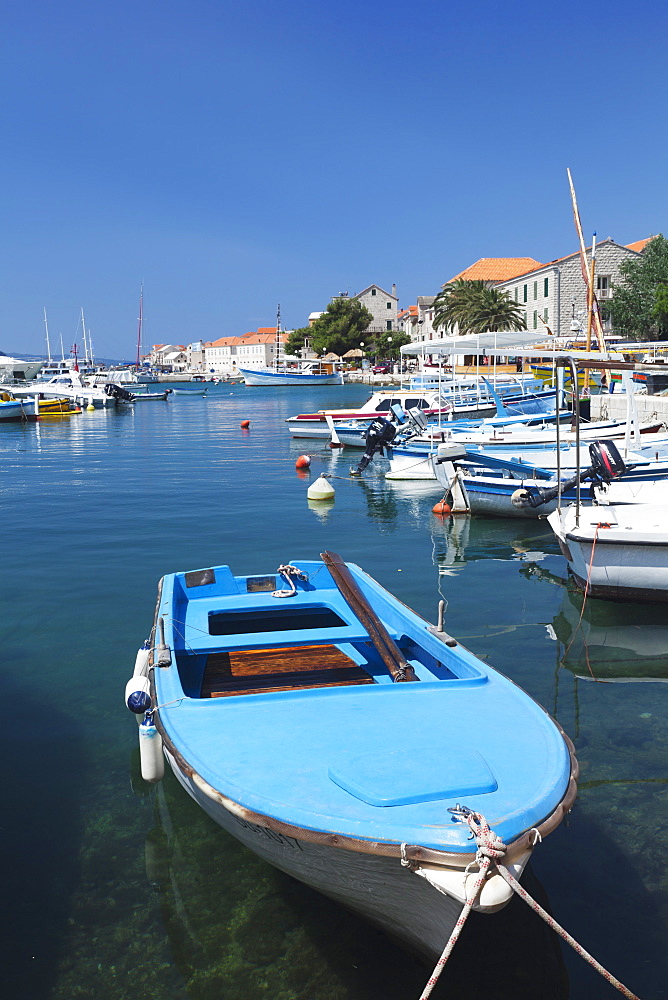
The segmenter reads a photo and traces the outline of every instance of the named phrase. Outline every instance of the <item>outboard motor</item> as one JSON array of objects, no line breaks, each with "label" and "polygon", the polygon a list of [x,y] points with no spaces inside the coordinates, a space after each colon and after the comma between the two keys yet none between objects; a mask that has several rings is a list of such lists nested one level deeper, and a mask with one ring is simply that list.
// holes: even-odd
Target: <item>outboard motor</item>
[{"label": "outboard motor", "polygon": [[575,476],[555,486],[544,489],[532,487],[517,490],[510,499],[515,508],[536,508],[556,498],[559,494],[571,489],[577,484],[579,478],[580,482],[590,481],[590,497],[594,497],[593,488],[609,483],[629,470],[612,440],[602,440],[590,443],[589,448],[591,466]]},{"label": "outboard motor", "polygon": [[352,476],[359,476],[369,464],[377,452],[384,455],[384,448],[392,444],[397,432],[397,426],[390,421],[382,417],[377,417],[372,421],[367,429],[365,437],[366,446],[364,454],[357,467],[349,469]]},{"label": "outboard motor", "polygon": [[107,383],[104,387],[105,394],[113,398],[117,401],[133,402],[135,398],[134,394],[133,394],[123,387],[113,383]]}]

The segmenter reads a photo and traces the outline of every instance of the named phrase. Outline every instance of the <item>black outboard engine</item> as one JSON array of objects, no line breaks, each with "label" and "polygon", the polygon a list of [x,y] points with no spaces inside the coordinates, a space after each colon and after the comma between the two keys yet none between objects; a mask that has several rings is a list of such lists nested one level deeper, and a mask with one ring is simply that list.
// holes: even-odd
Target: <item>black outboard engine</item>
[{"label": "black outboard engine", "polygon": [[123,387],[113,383],[107,383],[104,387],[105,394],[113,398],[117,401],[133,402],[135,398],[134,394],[133,394]]},{"label": "black outboard engine", "polygon": [[390,421],[382,417],[377,417],[372,421],[367,429],[365,437],[366,446],[364,454],[357,467],[349,469],[352,476],[359,476],[371,461],[376,453],[384,454],[384,448],[392,444],[397,432],[397,426]]},{"label": "black outboard engine", "polygon": [[521,508],[536,508],[550,501],[575,486],[578,480],[591,482],[590,495],[594,499],[594,487],[609,483],[629,470],[612,440],[602,440],[590,443],[589,448],[591,466],[583,471],[578,476],[574,476],[553,487],[542,489],[533,487],[517,490],[510,499],[514,507]]}]

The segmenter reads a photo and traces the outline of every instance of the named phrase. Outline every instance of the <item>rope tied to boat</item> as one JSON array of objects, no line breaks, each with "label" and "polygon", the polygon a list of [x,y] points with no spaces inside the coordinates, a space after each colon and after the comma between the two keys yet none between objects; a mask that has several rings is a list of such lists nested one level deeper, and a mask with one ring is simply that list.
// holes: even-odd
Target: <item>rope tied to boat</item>
[{"label": "rope tied to boat", "polygon": [[290,589],[277,590],[272,593],[273,598],[286,598],[294,596],[297,593],[294,581],[296,579],[304,581],[308,580],[308,574],[293,565],[288,564],[279,566],[276,573],[284,578]]},{"label": "rope tied to boat", "polygon": [[[466,902],[444,949],[419,1000],[425,1000],[429,997],[454,948],[463,927],[482,889],[490,867],[495,867],[499,874],[520,898],[524,900],[544,921],[604,978],[629,1000],[640,999],[599,963],[548,913],[537,903],[500,861],[507,849],[505,843],[492,831],[483,814],[475,812],[467,807],[458,804],[449,810],[460,822],[466,822],[476,843],[476,860],[470,864],[478,864],[478,875],[471,889],[467,894]],[[539,834],[535,839],[534,844],[542,840]]]}]

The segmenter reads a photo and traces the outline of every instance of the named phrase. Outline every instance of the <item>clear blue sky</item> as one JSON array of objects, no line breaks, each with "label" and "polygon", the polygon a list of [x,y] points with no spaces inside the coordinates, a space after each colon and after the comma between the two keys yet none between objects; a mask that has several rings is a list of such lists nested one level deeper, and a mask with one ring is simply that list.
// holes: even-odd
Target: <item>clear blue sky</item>
[{"label": "clear blue sky", "polygon": [[667,229],[667,6],[662,2],[566,2],[542,7],[529,2],[338,1],[110,0],[103,4],[73,0],[4,0],[0,44],[2,87],[0,351],[44,351],[43,307],[47,308],[52,344],[73,342],[82,305],[98,356],[134,358],[140,283],[145,287],[145,344],[209,339],[273,325],[279,301],[285,327],[304,326],[309,312],[325,308],[332,294],[396,282],[401,306],[407,306],[482,256],[531,256],[543,262],[576,250],[565,167],[572,169],[585,232],[627,243]]}]

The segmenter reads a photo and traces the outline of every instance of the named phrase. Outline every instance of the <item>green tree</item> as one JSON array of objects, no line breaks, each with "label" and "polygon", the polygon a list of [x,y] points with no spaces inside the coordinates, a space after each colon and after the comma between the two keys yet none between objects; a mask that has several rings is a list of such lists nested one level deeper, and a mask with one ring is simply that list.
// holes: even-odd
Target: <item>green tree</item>
[{"label": "green tree", "polygon": [[527,329],[523,308],[505,292],[489,286],[483,281],[468,281],[461,278],[446,285],[436,297],[434,303],[434,325],[454,332],[455,326],[460,335],[473,334],[494,331]]},{"label": "green tree", "polygon": [[286,353],[295,353],[302,348],[307,337],[313,350],[321,356],[331,352],[341,356],[349,350],[359,348],[360,340],[364,340],[364,331],[373,322],[373,317],[369,310],[356,299],[339,297],[332,300],[323,314],[311,326],[294,330],[286,344]]},{"label": "green tree", "polygon": [[406,344],[411,343],[411,337],[400,331],[387,331],[386,333],[374,334],[373,348],[375,355],[379,358],[386,358],[392,360],[398,360],[400,356],[400,348]]},{"label": "green tree", "polygon": [[612,286],[612,297],[606,305],[606,314],[610,317],[614,332],[630,340],[668,340],[668,300],[664,282],[668,281],[668,241],[660,233],[648,243],[640,258],[621,262],[619,269],[622,281]]}]

